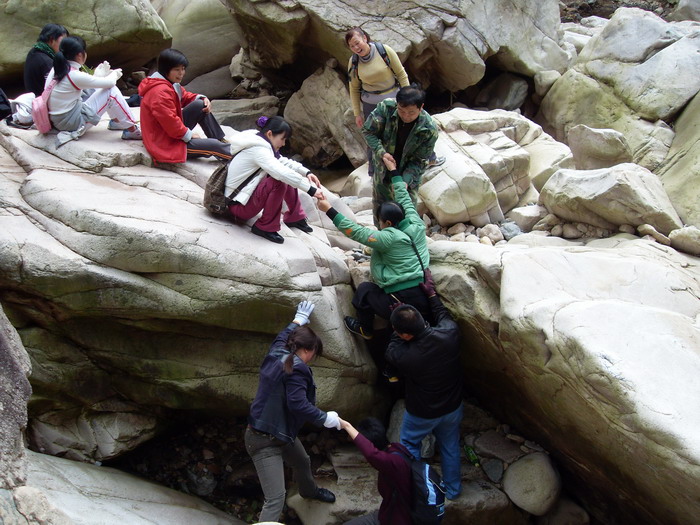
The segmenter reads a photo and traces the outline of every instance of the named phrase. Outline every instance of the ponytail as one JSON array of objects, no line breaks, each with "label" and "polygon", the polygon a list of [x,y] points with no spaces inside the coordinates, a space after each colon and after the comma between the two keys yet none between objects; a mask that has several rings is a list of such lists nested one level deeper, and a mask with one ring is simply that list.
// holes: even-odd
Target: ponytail
[{"label": "ponytail", "polygon": [[86,46],[85,42],[81,37],[75,36],[70,36],[62,39],[59,47],[59,51],[54,58],[54,78],[57,82],[61,80],[67,75],[70,70],[70,66],[69,61],[74,60],[78,54],[86,52]]},{"label": "ponytail", "polygon": [[294,357],[298,349],[304,349],[313,351],[316,357],[323,355],[323,344],[321,340],[309,326],[305,325],[294,329],[287,340],[286,346],[290,353],[284,362],[283,370],[286,375],[292,374],[294,365]]}]

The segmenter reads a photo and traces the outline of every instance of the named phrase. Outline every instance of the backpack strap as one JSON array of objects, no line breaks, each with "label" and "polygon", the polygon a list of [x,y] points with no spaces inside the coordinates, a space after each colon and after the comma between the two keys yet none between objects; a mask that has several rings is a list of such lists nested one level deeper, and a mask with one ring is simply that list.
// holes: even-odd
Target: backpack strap
[{"label": "backpack strap", "polygon": [[374,42],[375,46],[375,47],[384,61],[387,66],[387,67],[391,67],[390,60],[383,44],[379,42]]},{"label": "backpack strap", "polygon": [[351,77],[353,72],[357,75],[359,80],[359,74],[357,73],[359,60],[359,56],[357,54],[353,54],[352,57],[351,61],[351,65],[348,71],[348,76]]},{"label": "backpack strap", "polygon": [[73,86],[75,89],[80,91],[81,90],[72,80],[69,73],[67,73],[66,77],[67,77],[69,81]]},{"label": "backpack strap", "polygon": [[246,186],[262,171],[262,168],[258,168],[249,176],[236,188],[233,191],[227,198],[227,203],[230,203],[235,200],[235,198],[242,190]]}]

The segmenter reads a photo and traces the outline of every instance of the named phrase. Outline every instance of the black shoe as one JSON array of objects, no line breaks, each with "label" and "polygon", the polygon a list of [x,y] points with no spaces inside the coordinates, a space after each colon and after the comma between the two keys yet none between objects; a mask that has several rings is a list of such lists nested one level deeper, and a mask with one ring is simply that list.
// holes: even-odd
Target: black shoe
[{"label": "black shoe", "polygon": [[294,222],[285,222],[286,225],[291,228],[296,228],[307,233],[311,233],[313,231],[312,227],[309,226],[306,219],[302,219]]},{"label": "black shoe", "polygon": [[329,490],[324,488],[318,487],[315,494],[310,497],[304,499],[314,499],[322,502],[331,503],[335,502],[336,500],[334,493]]},{"label": "black shoe", "polygon": [[358,335],[367,340],[372,339],[373,333],[370,331],[363,328],[358,320],[354,318],[349,316],[344,316],[344,324],[347,329],[351,332]]},{"label": "black shoe", "polygon": [[284,238],[276,232],[268,232],[264,231],[253,225],[251,229],[252,233],[268,240],[275,243],[281,244],[284,242]]}]

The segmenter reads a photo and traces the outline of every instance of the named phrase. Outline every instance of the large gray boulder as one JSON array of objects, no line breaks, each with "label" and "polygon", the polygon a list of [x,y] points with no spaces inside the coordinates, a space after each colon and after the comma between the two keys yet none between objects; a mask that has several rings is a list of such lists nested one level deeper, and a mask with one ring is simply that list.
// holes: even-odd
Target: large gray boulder
[{"label": "large gray boulder", "polygon": [[673,230],[682,226],[681,221],[671,203],[658,177],[644,168],[633,163],[624,163],[608,168],[593,170],[575,170],[563,169],[556,172],[547,182],[540,193],[540,203],[558,217],[573,222],[581,222],[607,229],[617,230],[617,226],[625,224],[636,226],[648,223],[666,235]]},{"label": "large gray boulder", "polygon": [[664,161],[674,134],[668,124],[700,89],[700,79],[695,75],[678,75],[677,71],[695,71],[700,65],[700,35],[692,25],[680,23],[668,23],[652,13],[638,9],[620,8],[602,30],[584,46],[574,67],[557,80],[545,97],[540,108],[540,116],[546,124],[545,129],[560,140],[567,140],[568,129],[580,123],[592,128],[610,128],[624,134],[632,151],[633,161],[653,171]]},{"label": "large gray boulder", "polygon": [[[700,386],[694,378],[700,373],[700,329],[697,323],[700,307],[696,291],[700,289],[700,267],[697,259],[648,241],[613,238],[589,242],[586,246],[556,246],[528,247],[523,235],[517,245],[494,248],[473,243],[431,242],[431,267],[445,301],[463,328],[467,381],[489,408],[519,428],[538,428],[537,442],[556,453],[557,465],[571,472],[579,482],[567,486],[596,518],[620,523],[681,524],[693,522],[700,509],[696,495],[700,489],[700,439],[696,431],[700,420],[695,401],[700,395]],[[501,399],[519,399],[518,403],[502,403]]]},{"label": "large gray boulder", "polygon": [[[35,367],[32,379],[35,393],[30,404],[30,440],[35,448],[76,459],[98,460],[119,455],[151,437],[173,410],[203,410],[228,416],[246,414],[257,385],[258,366],[277,332],[292,320],[297,303],[307,298],[318,304],[311,324],[323,339],[327,350],[316,372],[319,406],[351,416],[381,402],[372,386],[376,373],[373,362],[347,331],[338,329],[351,303],[350,275],[344,260],[331,246],[323,228],[317,227],[312,235],[283,227],[284,245],[278,245],[252,235],[248,228],[208,214],[201,206],[202,187],[217,164],[206,159],[161,171],[140,163],[148,159],[140,143],[120,140],[105,128],[105,121],[81,138],[55,151],[51,137],[36,137],[36,132],[3,128],[0,140],[12,153],[22,151],[21,162],[29,174],[5,172],[0,174],[0,301],[12,318],[22,320],[19,330]],[[301,196],[312,223],[320,225],[320,216],[307,194]],[[64,159],[44,155],[28,143],[41,144]],[[70,161],[101,167],[99,174],[75,167]]]},{"label": "large gray boulder", "polygon": [[171,36],[163,22],[149,2],[137,0],[120,0],[96,3],[90,0],[78,0],[71,2],[69,8],[62,2],[25,3],[15,6],[12,1],[2,0],[0,6],[3,15],[0,19],[0,34],[13,36],[0,50],[0,83],[21,82],[24,62],[28,51],[36,41],[42,27],[49,22],[63,25],[73,34],[83,37],[88,45],[89,65],[94,65],[106,59],[116,67],[121,67],[127,70],[138,68],[158,54],[160,50],[169,46]]},{"label": "large gray boulder", "polygon": [[172,47],[181,51],[187,56],[189,63],[185,78],[185,83],[201,75],[229,65],[233,56],[238,52],[243,41],[242,32],[235,18],[219,0],[150,0],[152,4],[172,35]]},{"label": "large gray boulder", "polygon": [[426,87],[433,85],[449,91],[457,91],[477,83],[484,76],[485,62],[488,58],[504,70],[529,76],[541,70],[557,70],[562,72],[568,67],[570,58],[559,42],[559,9],[557,0],[547,0],[539,2],[498,0],[478,4],[445,2],[425,3],[409,1],[397,9],[392,4],[363,0],[349,4],[341,1],[301,0],[292,4],[276,0],[249,2],[241,0],[222,0],[235,13],[248,39],[251,59],[260,67],[275,68],[305,60],[317,53],[336,58],[344,70],[350,55],[343,38],[345,31],[354,25],[363,26],[373,39],[394,47],[408,69],[410,78],[419,81]]},{"label": "large gray boulder", "polygon": [[477,226],[503,220],[503,214],[517,206],[522,198],[530,190],[533,178],[544,181],[559,167],[573,166],[573,159],[567,146],[556,142],[543,132],[542,128],[517,113],[500,110],[484,111],[456,108],[450,111],[432,116],[440,129],[436,152],[446,157],[445,165],[425,171],[420,189],[420,195],[426,207],[442,226],[450,226],[459,222],[470,222]]},{"label": "large gray boulder", "polygon": [[332,59],[323,68],[318,70],[304,81],[299,91],[295,92],[289,100],[285,108],[284,117],[294,128],[290,143],[295,150],[300,152],[305,161],[315,166],[327,166],[345,155],[353,165],[357,166],[367,161],[366,152],[366,144],[362,135],[356,126],[351,109],[348,90],[344,78],[332,67],[338,63]]}]

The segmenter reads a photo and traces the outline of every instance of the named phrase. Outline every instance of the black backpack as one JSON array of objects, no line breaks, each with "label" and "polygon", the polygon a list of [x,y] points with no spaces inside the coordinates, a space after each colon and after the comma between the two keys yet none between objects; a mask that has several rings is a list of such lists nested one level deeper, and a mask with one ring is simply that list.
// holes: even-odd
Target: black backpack
[{"label": "black backpack", "polygon": [[446,490],[442,478],[434,468],[425,462],[399,452],[392,452],[404,458],[411,468],[411,475],[412,499],[409,505],[405,502],[399,492],[397,491],[403,502],[410,510],[413,525],[436,525],[442,522],[445,510],[445,494]]},{"label": "black backpack", "polygon": [[[390,67],[390,60],[384,47],[380,42],[373,42],[377,50],[387,66]],[[351,77],[353,72],[359,77],[358,70],[359,57],[357,54],[353,54],[351,64],[351,66],[348,71],[348,76]]]}]

